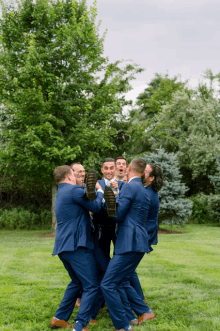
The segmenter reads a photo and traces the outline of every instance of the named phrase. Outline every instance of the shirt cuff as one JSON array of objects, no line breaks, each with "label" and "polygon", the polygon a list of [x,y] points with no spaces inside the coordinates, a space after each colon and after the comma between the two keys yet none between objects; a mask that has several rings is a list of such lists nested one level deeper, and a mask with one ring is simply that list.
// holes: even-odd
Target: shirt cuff
[{"label": "shirt cuff", "polygon": [[98,189],[97,192],[99,192],[103,194],[104,194],[104,191],[102,189]]}]

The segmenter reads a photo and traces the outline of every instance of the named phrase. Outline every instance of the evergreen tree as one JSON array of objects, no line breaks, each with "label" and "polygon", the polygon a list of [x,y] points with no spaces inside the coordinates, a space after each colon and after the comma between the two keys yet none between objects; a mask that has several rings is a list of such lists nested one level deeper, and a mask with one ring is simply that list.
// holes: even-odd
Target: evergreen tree
[{"label": "evergreen tree", "polygon": [[163,222],[171,225],[176,224],[185,224],[188,218],[192,212],[192,202],[188,199],[184,198],[185,194],[188,189],[185,184],[181,182],[182,175],[180,173],[179,168],[179,164],[176,155],[173,153],[167,153],[162,149],[158,149],[157,152],[149,154],[150,155],[144,154],[140,155],[145,159],[147,163],[153,163],[160,167],[162,172],[164,181],[164,185],[159,192],[160,201],[159,220],[159,224]]}]

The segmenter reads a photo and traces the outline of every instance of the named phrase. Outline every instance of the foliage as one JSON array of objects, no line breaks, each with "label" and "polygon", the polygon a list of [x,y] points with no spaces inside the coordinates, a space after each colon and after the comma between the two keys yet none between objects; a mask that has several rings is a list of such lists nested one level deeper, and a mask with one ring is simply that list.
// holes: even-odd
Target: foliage
[{"label": "foliage", "polygon": [[214,187],[214,189],[216,193],[216,194],[220,194],[220,156],[219,154],[216,158],[216,169],[215,173],[211,176],[211,174],[209,177]]},{"label": "foliage", "polygon": [[161,111],[163,106],[170,103],[173,98],[174,93],[178,91],[186,91],[190,95],[191,91],[186,86],[187,82],[181,82],[178,76],[175,76],[171,79],[168,74],[163,75],[156,73],[154,78],[150,82],[147,88],[143,92],[138,95],[136,105],[137,107],[132,110],[130,114],[130,131],[129,129],[131,140],[130,145],[132,146],[132,150],[136,153],[140,153],[146,151],[153,151],[149,139],[152,135],[154,140],[156,138],[154,134],[152,134],[155,124],[157,120],[157,116]]},{"label": "foliage", "polygon": [[169,103],[172,99],[173,94],[177,91],[182,91],[186,90],[186,86],[187,82],[181,82],[178,76],[175,76],[171,79],[168,74],[163,75],[156,73],[154,77],[150,82],[147,88],[143,92],[138,95],[137,100],[137,105],[139,106],[138,113],[145,113],[145,118],[151,119],[152,118],[161,111],[163,105]]},{"label": "foliage", "polygon": [[212,222],[211,211],[210,205],[209,202],[209,196],[201,193],[191,197],[190,199],[192,202],[193,203],[192,214],[190,218],[190,222],[191,221],[194,223],[203,224]]},{"label": "foliage", "polygon": [[220,222],[220,195],[215,195],[211,194],[209,195],[201,194],[201,193],[194,196],[193,196],[189,199],[193,202],[192,214],[190,218],[190,220],[194,223],[202,224],[207,223],[215,223]]},{"label": "foliage", "polygon": [[47,210],[41,210],[39,214],[32,212],[21,207],[17,207],[19,208],[14,208],[10,210],[4,209],[6,210],[1,211],[0,216],[0,229],[14,230],[17,229],[42,229],[47,228],[50,226],[51,222],[51,214],[52,213]]},{"label": "foliage", "polygon": [[210,195],[209,198],[209,202],[211,210],[211,212],[212,222],[217,223],[215,222],[220,222],[220,195],[218,194],[219,195],[215,194],[217,195]]},{"label": "foliage", "polygon": [[118,61],[111,63],[103,55],[103,43],[104,37],[99,37],[99,27],[96,23],[97,10],[95,5],[88,10],[85,1],[67,0],[22,0],[12,6],[7,0],[2,0],[2,17],[0,21],[0,105],[1,130],[0,135],[0,172],[7,177],[22,178],[23,186],[32,186],[33,190],[39,181],[44,191],[51,187],[53,169],[58,165],[71,163],[76,159],[84,162],[85,166],[95,167],[101,156],[106,154],[117,148],[115,141],[119,130],[117,122],[118,115],[122,116],[122,108],[130,102],[125,100],[124,93],[130,89],[130,81],[134,79],[134,75],[142,70],[135,64]]},{"label": "foliage", "polygon": [[176,152],[181,170],[184,176],[183,180],[191,187],[191,193],[194,189],[195,185],[198,187],[196,192],[209,189],[208,193],[212,192],[209,177],[213,172],[215,165],[215,155],[219,153],[220,137],[219,112],[219,102],[211,97],[204,99],[199,96],[190,99],[188,95],[182,92],[177,92],[173,97],[172,101],[164,107],[158,116],[156,125],[151,135],[149,142],[153,149],[162,147],[169,152]]},{"label": "foliage", "polygon": [[176,155],[173,153],[167,153],[162,149],[158,149],[157,152],[149,154],[150,155],[144,154],[140,155],[149,163],[154,163],[159,166],[162,172],[164,181],[164,185],[159,192],[160,202],[159,219],[159,223],[176,224],[185,224],[191,214],[192,210],[192,202],[188,199],[184,198],[186,191],[188,190],[184,183],[181,182],[182,175],[180,174],[179,165]]},{"label": "foliage", "polygon": [[[174,97],[171,103],[165,106],[158,117],[157,130],[163,140],[163,146],[168,150],[172,150],[176,151],[180,162],[180,167],[185,166],[192,171],[193,178],[197,178],[202,173],[208,174],[209,167],[213,164],[214,158],[219,148],[220,138],[220,130],[218,118],[219,110],[218,102],[212,99],[204,101],[198,97],[192,100],[185,94],[178,92]],[[157,140],[156,144],[153,143],[153,147],[157,146],[160,142]]]}]

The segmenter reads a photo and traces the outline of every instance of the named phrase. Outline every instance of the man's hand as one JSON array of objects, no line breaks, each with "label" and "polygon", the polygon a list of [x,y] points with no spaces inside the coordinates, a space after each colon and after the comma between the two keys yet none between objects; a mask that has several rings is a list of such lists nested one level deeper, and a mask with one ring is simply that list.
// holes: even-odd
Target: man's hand
[{"label": "man's hand", "polygon": [[96,186],[97,191],[99,189],[102,189],[101,185],[97,182],[95,188]]},{"label": "man's hand", "polygon": [[113,181],[109,183],[111,184],[110,185],[117,191],[118,191],[118,182],[117,181]]}]

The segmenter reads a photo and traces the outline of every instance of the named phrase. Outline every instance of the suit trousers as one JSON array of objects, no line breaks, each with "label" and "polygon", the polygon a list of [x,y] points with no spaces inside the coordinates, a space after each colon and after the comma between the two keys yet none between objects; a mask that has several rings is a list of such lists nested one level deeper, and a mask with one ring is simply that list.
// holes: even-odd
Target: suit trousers
[{"label": "suit trousers", "polygon": [[135,271],[132,276],[130,280],[131,285],[136,291],[143,301],[145,299],[140,283],[138,276],[136,272],[137,271]]},{"label": "suit trousers", "polygon": [[131,285],[130,280],[131,277],[145,253],[135,252],[129,252],[122,254],[115,254],[109,263],[107,270],[101,283],[101,289],[103,293],[104,298],[107,304],[110,316],[116,329],[124,328],[129,325],[129,320],[128,315],[125,310],[121,292],[119,291],[124,291],[124,294],[128,299],[131,304],[132,310],[135,306],[135,312],[138,316],[148,311],[148,307],[143,301]]},{"label": "suit trousers", "polygon": [[[99,276],[99,284],[100,284],[108,267],[109,259],[100,247],[99,245],[99,241],[98,234],[94,234],[94,254],[97,265],[98,272]],[[105,303],[103,295],[101,289],[100,289],[96,300],[93,306],[93,309],[91,317],[93,319],[95,319],[99,311],[99,310],[104,304]]]},{"label": "suit trousers", "polygon": [[80,322],[84,326],[88,324],[90,320],[92,312],[92,308],[98,294],[100,288],[99,283],[99,278],[95,259],[92,251],[84,247],[79,247],[76,251],[70,252],[63,252],[59,254],[59,257],[70,276],[71,280],[70,284],[68,285],[63,298],[59,307],[55,314],[55,318],[62,319],[68,321],[74,308],[75,303],[79,292],[83,290],[79,311],[75,319],[76,321]]},{"label": "suit trousers", "polygon": [[[108,259],[110,260],[110,252],[111,240],[115,245],[116,237],[116,223],[112,223],[114,224],[106,224],[105,225],[101,227],[102,234],[99,240],[99,246],[105,254]],[[108,217],[106,220],[106,223],[108,222]],[[111,221],[109,222],[112,222],[112,220],[110,219]]]}]

